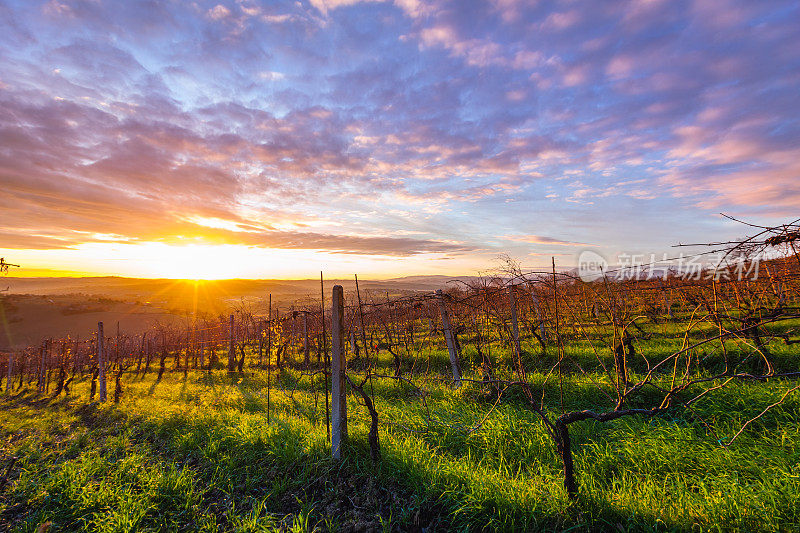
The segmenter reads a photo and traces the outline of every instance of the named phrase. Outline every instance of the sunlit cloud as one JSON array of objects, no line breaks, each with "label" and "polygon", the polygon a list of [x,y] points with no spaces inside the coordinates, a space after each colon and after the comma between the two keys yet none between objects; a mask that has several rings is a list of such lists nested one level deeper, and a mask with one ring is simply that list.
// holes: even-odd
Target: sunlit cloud
[{"label": "sunlit cloud", "polygon": [[800,26],[795,2],[614,1],[585,3],[502,0],[472,4],[449,0],[314,0],[264,4],[246,1],[109,3],[62,0],[33,4],[16,0],[0,6],[0,248],[37,260],[67,261],[73,271],[85,271],[89,246],[144,246],[191,254],[216,246],[258,256],[274,250],[355,268],[358,256],[374,265],[400,258],[425,272],[457,267],[477,271],[499,253],[531,254],[532,247],[596,246],[606,251],[631,246],[665,247],[711,229],[718,235],[732,229],[712,216],[721,211],[776,220],[800,206],[798,175],[800,125]]}]

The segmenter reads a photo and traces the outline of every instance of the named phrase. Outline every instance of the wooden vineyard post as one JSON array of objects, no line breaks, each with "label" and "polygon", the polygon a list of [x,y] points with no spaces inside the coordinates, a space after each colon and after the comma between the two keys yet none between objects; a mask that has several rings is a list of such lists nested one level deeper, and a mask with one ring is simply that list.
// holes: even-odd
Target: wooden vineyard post
[{"label": "wooden vineyard post", "polygon": [[296,363],[297,357],[297,348],[295,344],[296,322],[296,317],[297,313],[294,308],[293,304],[290,309],[290,323],[291,325],[289,335],[289,342],[286,349],[285,360],[289,362],[288,354],[291,347],[293,354],[293,361],[290,362],[290,364]]},{"label": "wooden vineyard post", "polygon": [[285,340],[284,336],[287,330],[285,326],[285,320],[281,323],[280,316],[280,311],[278,306],[276,304],[275,313],[275,324],[281,327],[280,333],[276,333],[276,365],[277,371],[283,371],[282,355],[284,363],[286,359],[286,351],[288,350],[288,346],[281,343]]},{"label": "wooden vineyard post", "polygon": [[666,312],[670,318],[674,318],[672,310],[671,302],[671,298],[672,297],[668,298],[667,291],[664,286],[663,281],[659,278],[659,286],[662,293],[664,305]]},{"label": "wooden vineyard post", "polygon": [[[363,307],[360,292],[357,275],[354,274],[357,298],[358,300],[358,307],[360,323],[361,337],[364,350],[364,356],[367,363],[367,367],[369,368],[370,364],[369,360],[370,356],[369,346],[366,339],[366,332],[365,328]],[[358,349],[358,345],[354,337],[353,340],[354,354],[357,358],[359,354]],[[372,385],[370,381],[370,386],[372,389]]]},{"label": "wooden vineyard post", "polygon": [[98,382],[99,401],[104,403],[107,399],[107,394],[106,379],[105,364],[104,341],[104,335],[103,322],[98,322],[97,341]]},{"label": "wooden vineyard post", "polygon": [[9,393],[11,392],[12,375],[13,371],[14,355],[12,352],[9,352],[8,361],[7,375],[6,388],[6,392]]},{"label": "wooden vineyard post", "polygon": [[455,386],[461,387],[461,372],[460,363],[448,315],[444,300],[444,296],[442,290],[438,289],[436,293],[440,310],[443,330],[449,354]]},{"label": "wooden vineyard post", "polygon": [[310,348],[308,328],[308,314],[305,310],[303,313],[303,323],[304,345],[304,366],[307,370],[310,366]]},{"label": "wooden vineyard post", "polygon": [[53,340],[49,338],[46,343],[45,354],[45,371],[46,375],[45,388],[45,393],[49,393],[49,387],[51,375],[52,356],[52,350]]},{"label": "wooden vineyard post", "polygon": [[[555,336],[559,352],[558,366],[560,401],[560,405],[562,412],[564,409],[563,377],[562,368],[562,364],[564,357],[564,353],[561,335],[559,329],[559,318],[558,295],[558,285],[556,275],[556,270],[554,257],[551,257],[552,264],[553,286],[553,297],[554,309],[553,313],[554,317]],[[568,441],[566,445],[568,447]]]},{"label": "wooden vineyard post", "polygon": [[270,403],[271,370],[270,366],[272,346],[272,296],[270,292],[269,297],[269,304],[267,320],[267,348],[266,352],[267,366],[267,423],[270,423],[270,412],[271,408]]},{"label": "wooden vineyard post", "polygon": [[146,338],[146,332],[142,334],[141,344],[137,361],[136,376],[138,376],[141,370],[141,366],[144,355],[145,346]]},{"label": "wooden vineyard post", "polygon": [[346,386],[345,375],[346,365],[344,345],[344,304],[343,289],[341,285],[334,285],[332,295],[332,353],[331,368],[332,382],[331,387],[332,409],[331,419],[332,457],[338,460],[341,456],[341,447],[347,438],[347,421]]},{"label": "wooden vineyard post", "polygon": [[197,353],[197,336],[196,317],[194,317],[191,325],[187,326],[189,338],[187,340],[187,350],[185,360],[184,376],[188,371],[191,358],[193,368],[197,369],[198,360]]},{"label": "wooden vineyard post", "polygon": [[149,339],[147,339],[146,344],[145,362],[145,366],[142,372],[142,380],[148,372],[151,364],[153,352],[153,347],[154,343]]},{"label": "wooden vineyard post", "polygon": [[515,354],[517,361],[521,366],[521,351],[519,331],[518,322],[516,298],[514,285],[510,285],[508,288],[509,297],[511,309],[512,329]]},{"label": "wooden vineyard post", "polygon": [[320,309],[321,313],[322,339],[321,343],[324,362],[325,395],[326,421],[326,433],[327,441],[331,443],[330,420],[329,382],[330,366],[326,343],[325,308],[323,273],[324,272],[320,271],[320,283],[321,305]]},{"label": "wooden vineyard post", "polygon": [[263,368],[263,321],[259,321],[258,326],[257,336],[258,342],[258,351],[259,355],[258,364],[259,368]]},{"label": "wooden vineyard post", "polygon": [[530,294],[532,302],[536,310],[536,314],[539,328],[540,336],[543,344],[547,342],[547,334],[544,322],[544,319],[539,301],[535,293],[535,290],[532,286],[530,289]]},{"label": "wooden vineyard post", "polygon": [[205,323],[199,333],[200,369],[203,370],[205,367],[205,348],[207,332],[207,327]]},{"label": "wooden vineyard post", "polygon": [[228,373],[233,373],[235,368],[235,343],[234,320],[234,316],[232,313],[229,317],[229,336],[228,359]]},{"label": "wooden vineyard post", "polygon": [[81,352],[79,348],[79,338],[76,338],[74,342],[74,356],[72,366],[72,373],[74,378],[75,372],[83,372],[83,358]]},{"label": "wooden vineyard post", "polygon": [[43,341],[40,350],[40,363],[38,376],[37,389],[41,393],[45,391],[45,371],[46,345],[46,341]]},{"label": "wooden vineyard post", "polygon": [[267,345],[266,352],[267,366],[269,370],[272,348],[272,296],[270,293],[269,298],[269,303],[267,319]]}]

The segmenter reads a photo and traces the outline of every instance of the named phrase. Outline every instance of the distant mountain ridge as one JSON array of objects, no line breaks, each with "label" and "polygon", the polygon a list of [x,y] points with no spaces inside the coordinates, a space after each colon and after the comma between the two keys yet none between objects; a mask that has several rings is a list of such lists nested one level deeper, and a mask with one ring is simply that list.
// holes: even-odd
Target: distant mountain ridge
[{"label": "distant mountain ridge", "polygon": [[[272,279],[236,279],[200,281],[164,279],[132,278],[113,276],[92,277],[5,277],[0,282],[9,288],[8,294],[59,295],[78,294],[145,301],[156,298],[162,303],[180,303],[193,296],[196,290],[203,294],[205,299],[218,298],[225,301],[240,298],[262,298],[272,294],[275,301],[280,302],[304,299],[319,299],[320,283],[318,279],[298,279],[294,280]],[[359,279],[359,287],[362,291],[403,292],[431,291],[449,286],[453,280],[470,281],[475,276],[414,275],[381,280]],[[355,280],[351,279],[324,279],[326,294],[334,284],[343,285],[346,291],[355,290]]]}]

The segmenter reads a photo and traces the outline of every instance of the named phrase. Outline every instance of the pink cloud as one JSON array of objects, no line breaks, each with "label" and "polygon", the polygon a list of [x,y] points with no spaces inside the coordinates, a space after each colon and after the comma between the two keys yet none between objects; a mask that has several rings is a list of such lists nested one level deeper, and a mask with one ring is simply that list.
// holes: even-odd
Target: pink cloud
[{"label": "pink cloud", "polygon": [[231,12],[228,8],[221,4],[219,4],[212,8],[207,11],[207,15],[210,19],[215,20],[220,20],[230,16]]},{"label": "pink cloud", "polygon": [[535,235],[504,235],[502,238],[510,241],[521,242],[529,244],[551,245],[560,246],[595,246],[595,245],[579,242],[567,241],[545,236]]},{"label": "pink cloud", "polygon": [[422,44],[427,47],[434,46],[442,46],[446,48],[454,48],[459,42],[454,29],[452,27],[440,25],[423,29],[420,33],[420,39]]}]

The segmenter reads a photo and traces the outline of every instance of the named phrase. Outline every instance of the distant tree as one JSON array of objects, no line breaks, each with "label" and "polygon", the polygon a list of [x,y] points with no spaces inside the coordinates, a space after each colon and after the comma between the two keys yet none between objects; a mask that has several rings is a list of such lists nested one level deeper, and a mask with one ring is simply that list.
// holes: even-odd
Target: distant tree
[{"label": "distant tree", "polygon": [[[3,257],[0,257],[0,273],[7,275],[9,267],[17,267],[17,268],[21,265],[6,263]],[[4,292],[9,290],[8,286],[7,288],[0,290],[0,292]]]},{"label": "distant tree", "polygon": [[16,264],[6,263],[3,257],[0,257],[0,273],[7,274],[8,274],[8,271],[9,267],[15,267],[19,268],[21,266]]}]

